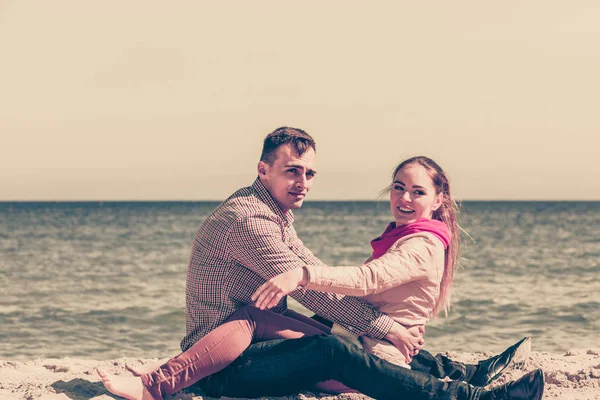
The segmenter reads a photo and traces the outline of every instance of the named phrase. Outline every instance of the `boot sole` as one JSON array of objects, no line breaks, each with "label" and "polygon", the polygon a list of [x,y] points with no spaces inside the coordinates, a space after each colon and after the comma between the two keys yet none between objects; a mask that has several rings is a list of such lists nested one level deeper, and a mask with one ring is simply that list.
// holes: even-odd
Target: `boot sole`
[{"label": "boot sole", "polygon": [[540,390],[538,394],[540,395],[533,400],[542,400],[544,392],[545,386],[545,375],[541,369],[537,369],[539,370],[536,373],[536,375],[540,375],[541,377],[542,385]]},{"label": "boot sole", "polygon": [[531,337],[526,337],[518,346],[512,358],[505,368],[504,368],[495,375],[489,379],[486,385],[488,385],[492,382],[497,379],[508,370],[511,368],[513,368],[521,370],[525,370],[527,360],[528,360],[531,349]]},{"label": "boot sole", "polygon": [[513,364],[515,368],[520,369],[525,369],[527,361],[528,361],[531,350],[531,344],[532,342],[531,337],[527,337],[519,346],[516,351],[508,367],[510,367],[510,364]]}]

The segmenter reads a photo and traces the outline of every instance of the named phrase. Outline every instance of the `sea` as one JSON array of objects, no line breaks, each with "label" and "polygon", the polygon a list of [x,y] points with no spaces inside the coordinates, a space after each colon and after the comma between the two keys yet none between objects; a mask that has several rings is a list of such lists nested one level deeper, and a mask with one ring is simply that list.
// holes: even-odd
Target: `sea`
[{"label": "sea", "polygon": [[[185,333],[184,296],[186,271],[193,238],[201,223],[219,203],[215,202],[4,202],[0,204],[0,360],[26,360],[69,357],[100,360],[124,357],[164,358],[178,354],[180,341]],[[424,347],[430,351],[497,352],[525,336],[533,336],[533,351],[560,353],[577,348],[600,348],[600,202],[482,202],[466,201],[461,204],[461,225],[464,230],[461,264],[455,275],[451,308],[448,314],[430,322],[426,328]],[[324,202],[312,201],[295,211],[297,233],[308,247],[328,265],[360,265],[370,254],[370,240],[379,235],[391,220],[387,202]],[[291,300],[290,307],[308,315],[309,311]]]}]

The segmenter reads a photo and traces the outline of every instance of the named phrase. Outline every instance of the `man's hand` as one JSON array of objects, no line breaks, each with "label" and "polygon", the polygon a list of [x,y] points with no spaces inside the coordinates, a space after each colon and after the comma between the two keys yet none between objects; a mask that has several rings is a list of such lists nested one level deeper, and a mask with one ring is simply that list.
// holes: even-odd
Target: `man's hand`
[{"label": "man's hand", "polygon": [[269,308],[275,307],[283,297],[295,290],[296,290],[299,285],[305,285],[307,282],[307,271],[303,268],[297,268],[278,275],[272,278],[259,287],[254,293],[251,298],[255,302],[255,306],[262,310]]},{"label": "man's hand", "polygon": [[389,341],[405,356],[407,365],[412,359],[412,357],[418,353],[422,349],[424,342],[423,336],[424,328],[422,325],[412,327],[408,329],[396,322],[385,337]]}]

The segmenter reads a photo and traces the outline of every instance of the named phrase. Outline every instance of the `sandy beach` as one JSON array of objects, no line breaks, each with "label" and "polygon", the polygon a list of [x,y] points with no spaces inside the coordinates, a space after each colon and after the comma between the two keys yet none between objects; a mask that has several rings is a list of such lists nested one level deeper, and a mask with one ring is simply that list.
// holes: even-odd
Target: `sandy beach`
[{"label": "sandy beach", "polygon": [[[0,361],[0,398],[4,400],[14,399],[73,400],[93,399],[104,400],[116,397],[107,392],[96,374],[95,369],[100,367],[114,374],[130,374],[125,368],[126,363],[132,366],[158,362],[158,359],[123,358],[101,361],[63,358],[61,359],[38,359],[26,362],[14,361]],[[500,384],[519,377],[525,372],[537,368],[542,368],[545,373],[546,388],[544,399],[583,400],[600,399],[600,348],[571,350],[563,354],[554,354],[542,352],[532,352],[527,362],[524,370],[509,369],[494,385]],[[368,399],[367,396],[352,394],[340,396],[320,396],[316,393],[302,392],[295,396],[284,399],[313,399],[320,398],[330,400],[341,398],[353,400]],[[466,362],[471,362],[493,355],[493,353],[449,353],[452,358]],[[175,400],[200,400],[210,398],[199,393],[185,390],[179,394],[169,398]]]}]

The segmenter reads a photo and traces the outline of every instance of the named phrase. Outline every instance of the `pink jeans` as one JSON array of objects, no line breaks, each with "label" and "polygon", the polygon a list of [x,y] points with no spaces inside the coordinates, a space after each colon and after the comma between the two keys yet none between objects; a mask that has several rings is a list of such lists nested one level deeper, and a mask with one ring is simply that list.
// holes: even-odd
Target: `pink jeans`
[{"label": "pink jeans", "polygon": [[[251,306],[247,306],[237,310],[229,319],[202,338],[186,351],[171,359],[159,367],[156,371],[141,376],[143,384],[153,397],[158,400],[165,396],[170,395],[192,385],[203,378],[222,370],[235,360],[251,343],[274,339],[290,339],[316,335],[329,334],[328,327],[310,318],[289,310],[284,314],[279,314],[269,311],[264,311]],[[320,384],[318,388],[324,391],[336,393],[354,391],[337,382],[331,380]]]}]

